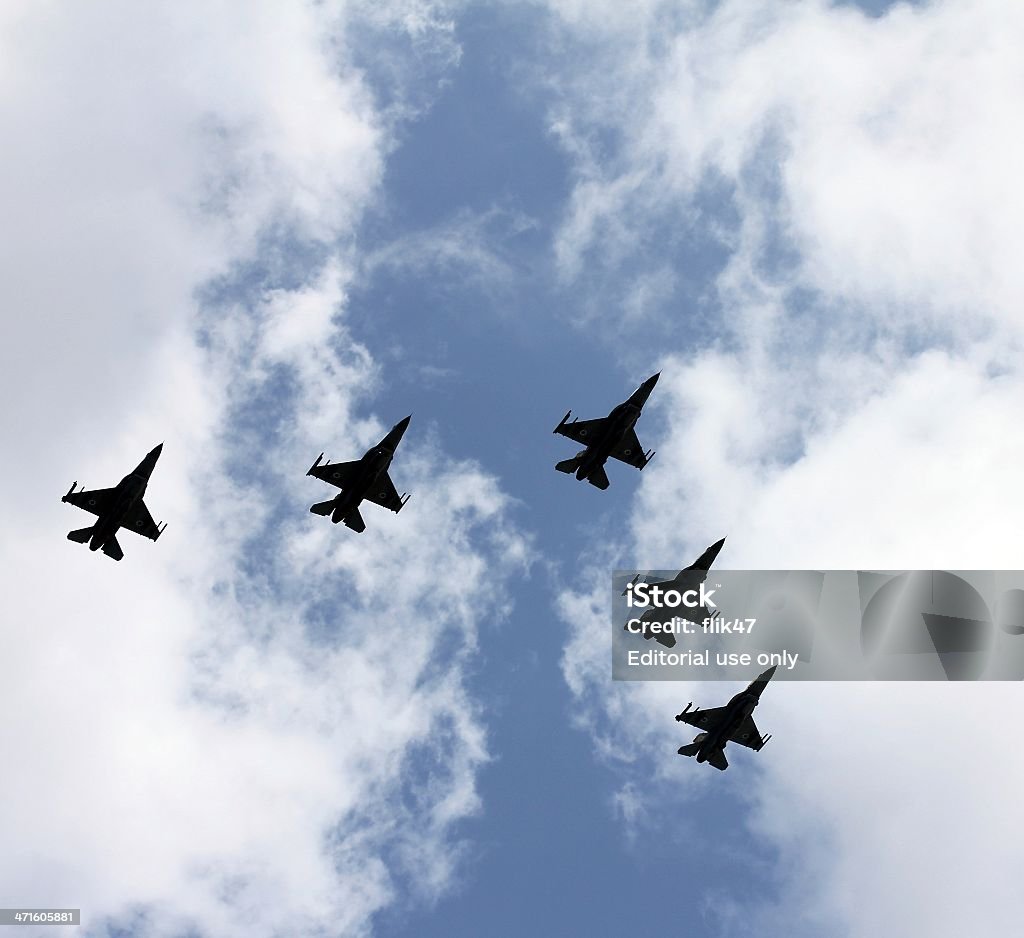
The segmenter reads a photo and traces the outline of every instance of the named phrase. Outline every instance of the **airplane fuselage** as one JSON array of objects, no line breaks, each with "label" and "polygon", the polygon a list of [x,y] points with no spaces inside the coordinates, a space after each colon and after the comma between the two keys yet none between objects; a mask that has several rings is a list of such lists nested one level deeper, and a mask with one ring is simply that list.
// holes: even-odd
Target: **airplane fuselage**
[{"label": "airplane fuselage", "polygon": [[[650,628],[651,623],[662,623],[666,621],[666,610],[659,607],[652,607],[640,617],[643,637],[647,640],[653,639],[668,648],[674,648],[677,642],[673,634],[669,632],[655,631]],[[687,590],[697,589],[707,579],[707,570],[702,570],[703,574],[695,576],[693,571],[697,568],[691,566],[682,570],[671,580],[659,581],[655,584],[666,590],[674,589],[684,594]],[[695,616],[695,610],[689,610],[684,613],[684,617],[689,618]]]},{"label": "airplane fuselage", "polygon": [[138,469],[123,478],[115,488],[114,499],[108,510],[98,517],[89,541],[89,549],[93,551],[101,549],[111,537],[116,535],[128,513],[145,494],[149,479],[148,474],[142,474]]},{"label": "airplane fuselage", "polygon": [[589,444],[580,459],[579,466],[576,472],[576,478],[582,482],[596,469],[604,465],[621,439],[636,423],[642,411],[640,407],[634,404],[630,400],[616,406],[609,414],[600,434],[593,442]]},{"label": "airplane fuselage", "polygon": [[717,725],[706,730],[696,757],[697,763],[705,762],[716,752],[724,749],[731,736],[754,710],[759,702],[759,696],[747,689],[734,696],[726,706],[726,713]]},{"label": "airplane fuselage", "polygon": [[334,509],[331,516],[334,523],[338,523],[354,508],[358,507],[382,473],[386,473],[395,455],[395,449],[386,445],[386,440],[368,450],[361,458],[358,470],[351,484],[336,496]]}]

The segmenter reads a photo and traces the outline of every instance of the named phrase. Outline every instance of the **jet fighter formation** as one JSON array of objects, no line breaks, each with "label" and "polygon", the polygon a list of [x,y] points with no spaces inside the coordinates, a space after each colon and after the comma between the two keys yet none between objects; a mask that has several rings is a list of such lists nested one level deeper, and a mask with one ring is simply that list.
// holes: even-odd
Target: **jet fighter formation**
[{"label": "jet fighter formation", "polygon": [[[337,463],[323,462],[322,452],[306,474],[341,489],[332,499],[312,504],[310,512],[344,524],[359,534],[367,527],[359,509],[365,499],[398,514],[409,499],[408,493],[399,496],[388,471],[411,418],[411,414],[400,421],[358,460]],[[644,381],[634,393],[603,418],[569,421],[571,409],[553,431],[585,446],[575,457],[558,462],[554,468],[605,491],[611,485],[604,467],[610,457],[642,470],[654,455],[653,450],[644,453],[634,427],[660,375],[660,371]],[[69,532],[67,539],[82,543],[120,562],[124,554],[116,536],[121,527],[157,541],[167,525],[156,525],[142,498],[162,449],[162,442],[149,452],[134,470],[112,488],[76,491],[77,480],[61,500],[97,515],[94,525]],[[760,751],[769,737],[761,737],[751,715],[776,668],[772,666],[722,708],[690,711],[691,704],[675,719],[704,729],[691,743],[677,750],[724,771],[729,766],[723,750],[729,741]],[[725,542],[723,537],[672,579],[650,584],[683,591],[699,589]],[[677,644],[674,635],[652,631],[648,625],[661,611],[652,608],[642,618],[642,635],[670,648]],[[639,575],[624,589],[623,596],[636,585]]]}]

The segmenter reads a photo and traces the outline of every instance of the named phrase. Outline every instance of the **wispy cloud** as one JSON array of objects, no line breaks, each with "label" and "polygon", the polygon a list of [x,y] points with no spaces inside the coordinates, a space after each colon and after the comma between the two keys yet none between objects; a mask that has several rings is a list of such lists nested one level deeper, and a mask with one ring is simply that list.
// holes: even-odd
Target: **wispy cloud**
[{"label": "wispy cloud", "polygon": [[[507,578],[529,561],[529,544],[506,518],[506,500],[494,479],[409,435],[393,470],[397,483],[415,495],[400,517],[376,511],[361,538],[307,513],[318,484],[302,475],[320,448],[354,458],[385,426],[371,411],[381,379],[371,351],[354,343],[344,327],[346,291],[357,268],[353,228],[377,195],[383,162],[394,141],[394,114],[379,111],[347,45],[365,11],[349,5],[191,4],[147,10],[113,1],[87,9],[61,4],[7,11],[1,29],[6,172],[0,188],[17,240],[1,261],[11,314],[1,390],[21,405],[0,417],[4,434],[19,441],[5,490],[0,556],[10,579],[3,653],[16,669],[3,688],[3,745],[17,754],[0,781],[0,820],[6,832],[0,878],[17,902],[81,906],[95,935],[112,922],[141,935],[367,934],[376,913],[391,903],[433,899],[451,885],[461,853],[454,824],[479,810],[475,772],[489,757],[479,707],[466,690],[479,618],[508,611]],[[170,526],[158,545],[132,540],[120,565],[62,540],[75,520],[58,498],[74,476],[94,487],[111,484],[160,438],[166,444],[146,501]],[[445,32],[443,6],[402,3],[373,28]]]},{"label": "wispy cloud", "polygon": [[363,261],[363,276],[372,277],[391,270],[408,271],[440,277],[458,274],[460,283],[469,284],[492,296],[507,290],[525,273],[508,244],[510,240],[536,227],[536,223],[521,212],[495,206],[484,212],[462,210],[440,224],[407,234],[366,255]]},{"label": "wispy cloud", "polygon": [[[672,252],[636,238],[677,211],[688,240],[711,238],[724,259],[706,275],[699,335],[671,303],[651,303],[634,343],[662,354],[664,371],[651,411],[672,413],[670,432],[642,479],[629,542],[561,602],[572,633],[563,659],[566,678],[603,752],[621,766],[626,794],[652,775],[673,778],[676,791],[709,784],[691,765],[676,766],[678,687],[611,685],[608,673],[607,572],[615,561],[662,568],[683,565],[719,536],[730,535],[723,565],[734,568],[973,568],[1018,566],[1013,519],[1024,511],[1010,468],[1024,456],[1013,410],[1021,394],[1018,250],[1021,191],[1009,156],[1021,148],[1011,114],[1022,74],[1013,47],[1024,35],[1024,18],[1002,4],[897,5],[878,19],[818,2],[725,4],[692,7],[656,38],[659,5],[641,6],[629,22],[580,15],[576,4],[551,3],[563,42],[591,53],[545,75],[561,95],[551,117],[556,137],[578,162],[578,186],[557,242],[564,275],[581,282],[659,270]],[[1021,907],[1004,876],[967,875],[957,894],[935,902],[943,868],[1010,869],[1021,863],[1018,839],[994,822],[986,805],[1003,804],[1022,767],[1001,729],[965,725],[965,714],[1009,707],[1012,688],[845,687],[779,686],[773,696],[775,742],[743,779],[757,795],[751,823],[778,851],[779,901],[719,919],[723,933],[785,927],[809,934],[838,929],[852,935],[922,931],[939,936],[1012,929]],[[897,856],[884,846],[897,829],[908,853]],[[731,773],[714,782],[733,792],[739,783]],[[984,756],[964,756],[963,739]]]}]

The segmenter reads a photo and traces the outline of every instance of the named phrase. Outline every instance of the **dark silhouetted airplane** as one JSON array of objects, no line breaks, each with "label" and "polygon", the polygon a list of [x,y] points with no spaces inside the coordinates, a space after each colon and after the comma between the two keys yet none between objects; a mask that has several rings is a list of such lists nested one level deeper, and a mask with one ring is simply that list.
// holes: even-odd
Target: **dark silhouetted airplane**
[{"label": "dark silhouetted airplane", "polygon": [[[706,580],[710,568],[724,545],[725,537],[710,546],[690,567],[681,570],[673,579],[661,581],[653,581],[646,585],[661,587],[666,590],[678,590],[681,594],[691,590],[699,590],[700,584]],[[676,641],[674,634],[651,630],[650,623],[672,620],[673,612],[657,607],[650,607],[640,617],[640,632],[634,631],[638,626],[633,626],[634,634],[642,634],[646,640],[653,638],[659,643],[669,648],[675,647]],[[713,610],[698,607],[684,610],[686,618],[699,625],[703,619],[713,614],[721,614],[717,609]],[[621,594],[626,595],[639,579],[638,573]],[[630,631],[628,622],[623,628]]]},{"label": "dark silhouetted airplane", "polygon": [[694,739],[692,743],[679,748],[678,753],[685,756],[696,756],[697,762],[708,762],[716,768],[724,771],[729,766],[724,751],[728,742],[735,742],[758,752],[772,736],[762,737],[751,715],[759,703],[761,694],[776,671],[777,665],[763,672],[742,691],[734,696],[725,706],[708,710],[691,710],[692,702],[675,719],[703,729]]},{"label": "dark silhouetted airplane", "polygon": [[649,378],[624,402],[618,405],[604,418],[582,421],[575,419],[569,423],[570,410],[553,432],[568,437],[586,447],[574,457],[557,463],[555,467],[558,471],[575,474],[578,480],[586,480],[600,489],[607,489],[610,484],[603,465],[610,456],[642,470],[653,455],[653,451],[645,454],[634,430],[634,426],[661,373],[659,373]]},{"label": "dark silhouetted airplane", "polygon": [[167,524],[160,527],[154,522],[143,500],[150,477],[162,450],[162,443],[151,450],[134,470],[123,478],[115,487],[90,491],[82,490],[76,492],[77,480],[61,500],[98,516],[93,526],[69,532],[68,539],[80,543],[88,543],[91,550],[101,549],[105,554],[119,562],[124,555],[115,535],[121,527],[157,541]]},{"label": "dark silhouetted airplane", "polygon": [[367,451],[361,459],[348,462],[321,464],[323,452],[306,473],[340,488],[342,492],[332,499],[312,505],[309,511],[322,516],[330,515],[333,523],[341,521],[357,532],[365,531],[365,523],[359,511],[359,504],[366,499],[394,512],[399,512],[409,498],[408,494],[399,496],[387,472],[396,450],[411,419],[411,414],[397,423],[378,444]]}]

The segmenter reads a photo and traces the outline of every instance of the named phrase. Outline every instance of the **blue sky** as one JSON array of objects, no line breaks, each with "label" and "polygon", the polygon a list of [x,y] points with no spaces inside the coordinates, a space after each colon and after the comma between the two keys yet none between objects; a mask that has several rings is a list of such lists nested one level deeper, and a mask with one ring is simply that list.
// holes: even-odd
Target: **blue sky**
[{"label": "blue sky", "polygon": [[[364,249],[370,252],[410,232],[446,225],[464,213],[500,213],[484,230],[485,244],[514,270],[491,295],[469,283],[465,267],[387,268],[351,295],[352,334],[373,347],[402,346],[401,363],[388,371],[378,406],[384,414],[413,409],[416,431],[428,423],[452,456],[478,460],[521,503],[513,514],[534,536],[542,562],[515,588],[515,610],[500,628],[486,629],[472,685],[487,714],[495,760],[480,777],[485,813],[463,827],[472,857],[454,893],[428,912],[400,907],[382,919],[381,934],[558,934],[671,933],[679,928],[682,907],[688,934],[715,934],[700,911],[704,897],[740,879],[748,897],[766,888],[765,849],[734,824],[742,805],[728,793],[690,805],[667,785],[652,786],[650,796],[667,815],[693,814],[679,830],[666,837],[651,829],[627,836],[612,803],[618,780],[571,718],[573,703],[559,672],[564,633],[553,608],[556,585],[571,581],[594,540],[611,541],[628,522],[629,496],[637,481],[629,471],[614,472],[613,489],[599,494],[553,472],[553,463],[576,450],[550,432],[567,408],[582,417],[602,416],[658,367],[658,335],[639,336],[623,351],[614,330],[574,323],[595,301],[589,284],[559,285],[549,249],[570,193],[571,169],[545,128],[544,100],[538,90],[515,88],[512,65],[530,57],[539,14],[478,9],[469,14],[456,32],[464,53],[457,70],[426,116],[412,125],[388,163],[388,223],[368,223]],[[694,258],[704,252],[694,247],[671,252],[681,279],[698,281],[708,277]],[[419,370],[426,365],[448,370],[446,376],[424,382]],[[648,416],[643,439],[650,441],[660,421]],[[525,215],[530,228],[517,233],[512,213]],[[657,240],[673,238],[668,219]],[[644,897],[672,897],[672,901],[637,901]]]},{"label": "blue sky", "polygon": [[[0,546],[13,610],[0,652],[19,665],[1,692],[0,740],[21,755],[0,783],[0,826],[7,832],[0,905],[81,906],[87,936],[691,934],[1012,934],[1022,908],[1012,873],[1024,858],[1001,806],[1016,795],[1024,765],[997,728],[977,728],[977,712],[1011,712],[1018,688],[987,685],[954,697],[943,687],[792,685],[774,687],[762,723],[776,738],[763,754],[738,753],[723,777],[674,754],[684,736],[671,717],[689,700],[715,706],[729,687],[612,684],[605,602],[615,567],[679,568],[724,535],[723,568],[1016,568],[1021,345],[1016,113],[1024,16],[997,3],[661,2],[444,2],[185,4],[145,11],[111,0],[97,16],[69,5],[13,8],[0,19],[0,107],[10,168],[0,189],[19,239],[3,265],[14,356],[5,357],[3,435],[26,459],[12,461]],[[166,445],[146,501],[169,530],[158,544],[128,542],[120,565],[63,541],[75,520],[57,498],[72,480],[109,485],[159,439]],[[324,487],[303,475],[321,449],[332,460],[353,459],[410,411],[412,423],[390,472],[412,501],[399,516],[368,507],[362,536],[307,513]],[[637,432],[659,454],[643,474],[615,464],[605,493],[553,471],[575,448],[550,432],[569,407],[580,419],[602,416],[654,371],[663,371]],[[953,865],[962,872],[957,897],[936,885]],[[965,759],[959,741],[971,734],[986,760]]]}]

